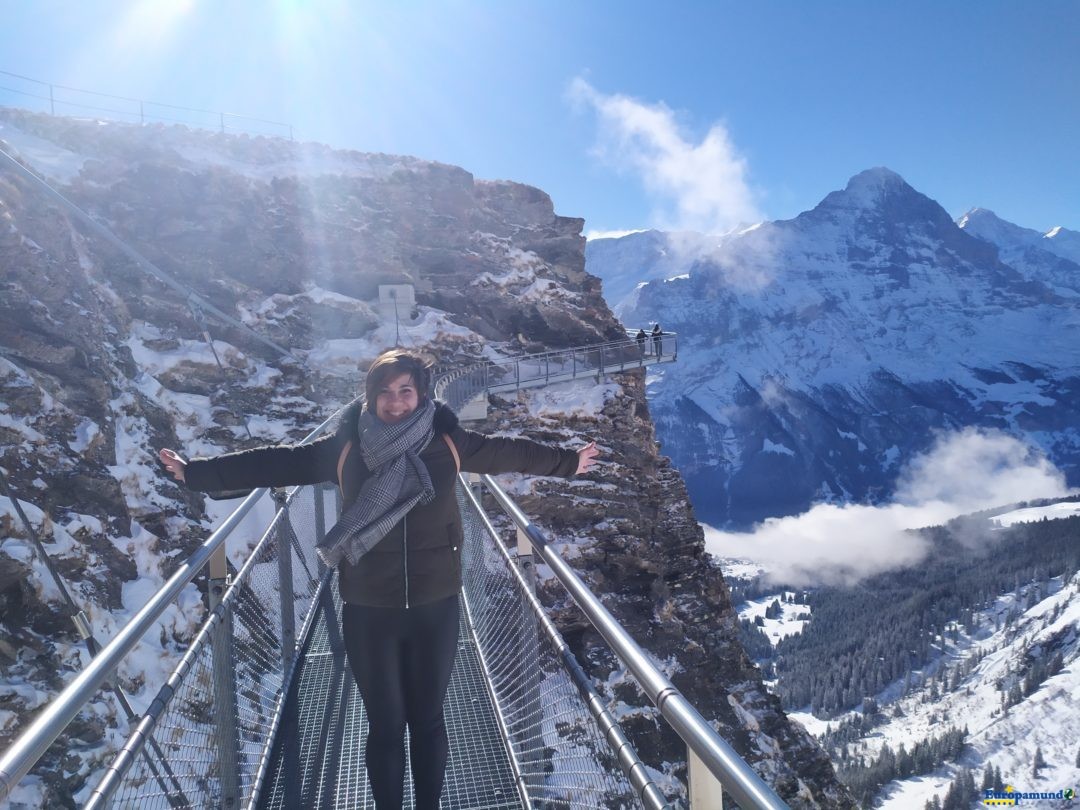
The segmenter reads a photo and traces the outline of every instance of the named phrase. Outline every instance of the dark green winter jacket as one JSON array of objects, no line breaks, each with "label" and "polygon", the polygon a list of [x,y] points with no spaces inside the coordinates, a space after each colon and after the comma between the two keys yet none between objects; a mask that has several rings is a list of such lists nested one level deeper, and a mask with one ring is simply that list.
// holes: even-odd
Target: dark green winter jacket
[{"label": "dark green winter jacket", "polygon": [[[435,437],[420,455],[430,472],[435,491],[434,501],[415,507],[354,566],[343,561],[339,566],[339,587],[343,600],[350,603],[383,607],[406,607],[435,601],[460,592],[463,528],[455,494],[456,465],[451,452],[442,435],[448,434],[456,447],[463,472],[490,473],[516,472],[569,478],[575,474],[579,457],[575,451],[555,448],[523,438],[493,438],[459,427],[457,416],[444,404],[438,403],[434,421]],[[338,483],[338,464],[347,442],[353,442],[342,469],[343,511],[355,500],[363,483],[370,475],[358,449],[358,405],[346,411],[336,432],[307,445],[286,445],[257,448],[205,459],[191,459],[185,470],[186,485],[194,491],[215,492],[273,486],[309,485],[324,482]]]}]

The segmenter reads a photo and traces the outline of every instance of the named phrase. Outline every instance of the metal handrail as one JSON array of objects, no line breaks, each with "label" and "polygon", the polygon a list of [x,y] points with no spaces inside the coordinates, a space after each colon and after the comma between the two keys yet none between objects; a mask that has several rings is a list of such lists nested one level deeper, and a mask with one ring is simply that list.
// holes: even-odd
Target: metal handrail
[{"label": "metal handrail", "polygon": [[[52,700],[47,707],[0,757],[0,801],[4,800],[82,709],[106,683],[122,660],[151,628],[182,591],[198,574],[256,503],[268,492],[269,487],[253,490],[224,522],[177,570],[161,589],[156,592],[147,603],[101,650],[85,669]],[[310,433],[298,444],[308,444],[324,432],[345,408],[341,408]],[[362,399],[358,396],[350,405]]]},{"label": "metal handrail", "polygon": [[[584,672],[572,651],[526,582],[522,574],[499,539],[498,533],[483,509],[477,494],[472,491],[464,477],[459,475],[461,489],[484,528],[495,541],[494,545],[517,583],[519,591],[528,604],[543,631],[557,652],[570,677],[601,731],[612,752],[647,810],[663,810],[668,807],[667,801],[616,720],[604,705],[592,682]],[[516,760],[511,750],[511,759],[516,768]],[[493,700],[498,706],[499,700],[492,694]],[[486,663],[481,655],[481,661],[486,671]],[[503,726],[504,736],[508,736]]]},{"label": "metal handrail", "polygon": [[549,545],[543,531],[533,523],[490,475],[483,475],[482,479],[496,499],[521,531],[527,535],[534,549],[557,577],[596,629],[628,669],[671,727],[743,808],[762,808],[766,810],[784,810],[788,807],[762,779],[714,729],[661,671],[648,658],[646,653],[621,626],[569,565]]},{"label": "metal handrail", "polygon": [[660,336],[664,342],[658,347],[655,341],[656,336],[651,335],[648,343],[639,341],[629,331],[625,339],[480,362],[451,371],[441,376],[435,384],[435,396],[447,400],[447,392],[454,393],[451,407],[460,407],[477,394],[517,389],[582,377],[589,377],[676,360],[678,353],[678,335],[674,332],[665,332]]},{"label": "metal handrail", "polygon": [[[530,354],[509,356],[501,360],[493,360],[487,361],[481,365],[494,366],[501,366],[523,362],[538,362],[550,357],[568,355],[572,353],[583,353],[618,347],[626,347],[637,342],[631,331],[627,330],[628,338],[581,346],[576,346],[563,349],[556,349],[538,353]],[[664,332],[659,335],[665,338],[677,338],[677,332]],[[654,336],[650,333],[646,333],[649,338]]]}]

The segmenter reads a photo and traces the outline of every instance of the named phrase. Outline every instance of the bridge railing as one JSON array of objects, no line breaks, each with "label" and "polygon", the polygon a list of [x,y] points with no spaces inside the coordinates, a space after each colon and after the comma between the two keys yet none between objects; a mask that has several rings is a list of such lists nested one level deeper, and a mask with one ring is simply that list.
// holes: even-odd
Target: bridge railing
[{"label": "bridge railing", "polygon": [[[652,663],[647,654],[615,619],[578,575],[549,544],[545,533],[532,522],[491,476],[485,475],[481,478],[498,503],[514,522],[519,533],[519,545],[525,537],[531,548],[548,566],[593,626],[636,680],[642,692],[657,708],[664,719],[687,745],[691,785],[698,783],[711,792],[714,785],[723,789],[743,808],[782,810],[787,806],[764,781],[722,738],[662,672]],[[691,807],[719,807],[719,797],[706,801],[696,800],[691,789]],[[694,773],[703,767],[708,773]]]},{"label": "bridge railing", "polygon": [[491,697],[497,708],[500,725],[524,806],[581,810],[639,807],[660,810],[668,803],[534,594],[527,573],[518,569],[482,508],[477,495],[463,481],[457,491],[465,532],[463,570],[465,603],[471,631],[476,640]]},{"label": "bridge railing", "polygon": [[[80,712],[112,678],[148,633],[161,632],[160,620],[196,578],[207,570],[209,611],[203,625],[86,802],[88,808],[107,806],[113,798],[142,807],[240,807],[250,796],[268,756],[270,742],[295,665],[297,630],[308,622],[327,576],[319,570],[313,546],[336,518],[338,502],[332,491],[305,486],[278,500],[278,512],[236,575],[227,575],[225,542],[270,490],[257,488],[205,541],[65,689],[60,692],[0,758],[0,804]],[[336,421],[337,413],[310,433],[301,443],[312,442]],[[162,763],[143,748],[152,735],[167,763]]]},{"label": "bridge railing", "polygon": [[669,331],[657,336],[650,335],[643,342],[628,332],[626,338],[607,342],[500,359],[466,367],[449,373],[442,378],[438,395],[447,402],[463,404],[483,392],[496,393],[581,378],[585,379],[677,360],[678,351],[678,335]]}]

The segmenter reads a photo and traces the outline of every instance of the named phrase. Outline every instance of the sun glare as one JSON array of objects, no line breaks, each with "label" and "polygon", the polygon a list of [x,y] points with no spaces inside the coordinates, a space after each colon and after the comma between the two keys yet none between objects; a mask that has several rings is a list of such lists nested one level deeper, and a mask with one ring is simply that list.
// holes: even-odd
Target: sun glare
[{"label": "sun glare", "polygon": [[189,16],[197,4],[197,0],[137,0],[130,5],[113,34],[114,47],[142,50],[160,47],[176,34],[178,26]]}]

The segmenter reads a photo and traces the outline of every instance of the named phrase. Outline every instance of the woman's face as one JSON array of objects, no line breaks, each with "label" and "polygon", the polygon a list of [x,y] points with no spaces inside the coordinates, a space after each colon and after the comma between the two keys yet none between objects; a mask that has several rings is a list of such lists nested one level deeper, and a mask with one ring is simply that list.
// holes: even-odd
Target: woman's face
[{"label": "woman's face", "polygon": [[415,411],[419,403],[419,396],[415,382],[411,374],[405,373],[391,379],[377,392],[375,414],[383,423],[394,424],[406,418]]}]

